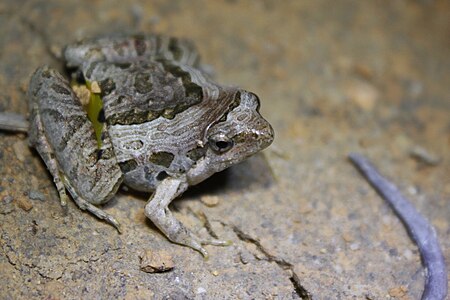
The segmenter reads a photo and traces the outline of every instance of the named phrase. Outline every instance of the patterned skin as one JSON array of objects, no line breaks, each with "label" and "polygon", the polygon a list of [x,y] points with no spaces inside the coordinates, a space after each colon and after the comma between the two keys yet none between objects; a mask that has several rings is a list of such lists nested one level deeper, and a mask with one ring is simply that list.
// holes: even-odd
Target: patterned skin
[{"label": "patterned skin", "polygon": [[[174,217],[168,208],[169,203],[189,187],[269,146],[273,140],[273,131],[270,125],[259,113],[259,98],[254,94],[238,88],[222,86],[212,81],[199,67],[199,56],[190,41],[155,35],[100,38],[83,41],[66,47],[64,53],[66,63],[73,80],[69,82],[55,70],[43,66],[35,72],[30,82],[29,95],[31,114],[29,135],[31,145],[36,148],[53,176],[63,205],[67,200],[67,189],[77,205],[119,228],[119,224],[114,218],[97,207],[111,198],[122,183],[134,189],[154,193],[145,207],[145,215],[173,242],[190,247],[208,256],[203,244],[226,245],[224,241],[199,238]],[[88,103],[100,98],[100,106],[93,118],[88,116],[89,109],[80,92],[80,88],[88,92]]]}]

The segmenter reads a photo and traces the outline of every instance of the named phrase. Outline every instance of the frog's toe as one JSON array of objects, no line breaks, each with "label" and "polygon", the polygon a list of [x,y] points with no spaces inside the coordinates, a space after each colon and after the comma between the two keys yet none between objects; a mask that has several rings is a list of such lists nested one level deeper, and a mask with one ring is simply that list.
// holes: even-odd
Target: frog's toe
[{"label": "frog's toe", "polygon": [[228,240],[227,241],[223,240],[213,239],[199,239],[195,236],[192,233],[191,238],[192,239],[186,240],[184,240],[180,243],[191,248],[201,253],[205,259],[209,259],[209,255],[207,251],[203,247],[203,245],[224,246],[228,246],[232,244],[232,242]]},{"label": "frog's toe", "polygon": [[68,194],[63,193],[65,194],[60,194],[60,203],[62,207],[66,207],[67,205],[68,199],[69,199],[67,195]]},{"label": "frog's toe", "polygon": [[108,223],[115,227],[119,233],[122,233],[121,227],[120,223],[116,220],[116,218],[102,210],[95,206],[89,203],[86,203],[84,207],[81,209],[87,210],[98,218],[104,220]]},{"label": "frog's toe", "polygon": [[205,259],[209,259],[209,253],[202,247],[198,249],[195,249],[200,252],[204,258]]},{"label": "frog's toe", "polygon": [[109,223],[114,226],[119,233],[120,234],[124,233],[123,232],[122,228],[120,224],[115,218],[110,215],[108,215],[109,218],[105,220]]},{"label": "frog's toe", "polygon": [[192,238],[188,240],[182,240],[184,241],[180,242],[181,244],[191,248],[201,253],[206,260],[209,256],[208,252],[204,249],[202,245],[204,244],[203,241],[201,241],[196,238]]},{"label": "frog's toe", "polygon": [[205,245],[222,246],[228,246],[232,245],[232,241],[231,240],[227,240],[211,239],[204,239],[203,241],[202,239],[202,244]]}]

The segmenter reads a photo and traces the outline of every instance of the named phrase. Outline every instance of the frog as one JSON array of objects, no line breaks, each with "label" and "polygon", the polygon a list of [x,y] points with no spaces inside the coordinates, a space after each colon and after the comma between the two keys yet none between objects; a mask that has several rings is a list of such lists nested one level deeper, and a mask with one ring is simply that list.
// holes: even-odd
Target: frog
[{"label": "frog", "polygon": [[199,237],[179,221],[169,209],[169,204],[187,190],[189,186],[197,185],[212,175],[240,162],[266,148],[273,142],[274,134],[272,125],[260,115],[260,101],[257,95],[238,87],[222,85],[215,82],[201,64],[197,49],[191,40],[155,34],[139,34],[88,38],[65,46],[62,52],[66,74],[48,66],[39,67],[31,77],[27,96],[30,109],[29,144],[36,149],[53,178],[62,206],[66,205],[69,194],[78,207],[109,223],[121,231],[120,225],[116,218],[101,209],[101,205],[109,201],[118,191],[120,186],[151,194],[145,206],[145,215],[171,242],[192,248],[207,257],[206,245],[228,246],[228,241]]}]

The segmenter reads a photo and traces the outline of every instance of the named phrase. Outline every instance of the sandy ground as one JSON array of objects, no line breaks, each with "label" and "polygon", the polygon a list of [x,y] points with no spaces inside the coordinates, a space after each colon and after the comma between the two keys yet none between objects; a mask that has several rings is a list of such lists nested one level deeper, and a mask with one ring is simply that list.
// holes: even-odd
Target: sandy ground
[{"label": "sandy ground", "polygon": [[[352,150],[367,155],[384,174],[392,179],[436,228],[446,259],[450,262],[450,5],[448,1],[417,0],[381,1],[162,1],[23,1],[3,0],[0,4],[0,110],[27,114],[26,91],[31,73],[43,63],[61,69],[58,55],[61,47],[82,37],[119,32],[154,32],[189,38],[196,42],[205,64],[213,66],[219,83],[239,85],[258,94],[262,102],[262,114],[273,124],[277,140],[264,153],[211,178],[173,203],[176,216],[201,236],[211,234],[234,241],[230,247],[208,247],[211,257],[206,261],[194,250],[170,243],[144,216],[143,209],[149,195],[122,191],[103,209],[118,217],[125,231],[120,235],[109,225],[80,210],[71,202],[65,212],[61,207],[51,178],[37,154],[28,149],[25,134],[0,134],[0,299],[113,299],[307,299],[419,299],[424,281],[424,273],[417,250],[399,220],[345,158]],[[174,270],[157,274],[140,271],[140,256],[155,252],[170,257],[174,265]],[[410,154],[417,147],[438,159],[434,166]]]}]

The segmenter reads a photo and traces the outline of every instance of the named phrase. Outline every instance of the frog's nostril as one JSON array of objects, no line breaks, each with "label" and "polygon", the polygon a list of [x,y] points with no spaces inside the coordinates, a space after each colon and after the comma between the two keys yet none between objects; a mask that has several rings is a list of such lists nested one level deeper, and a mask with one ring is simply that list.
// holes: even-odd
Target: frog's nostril
[{"label": "frog's nostril", "polygon": [[261,132],[259,135],[261,143],[262,149],[263,149],[271,145],[274,139],[274,133],[273,129],[269,123],[267,123],[265,127]]}]

